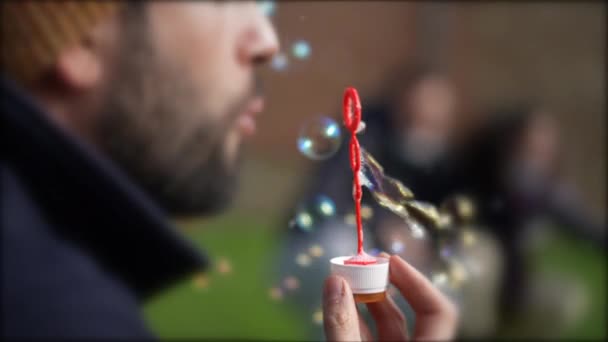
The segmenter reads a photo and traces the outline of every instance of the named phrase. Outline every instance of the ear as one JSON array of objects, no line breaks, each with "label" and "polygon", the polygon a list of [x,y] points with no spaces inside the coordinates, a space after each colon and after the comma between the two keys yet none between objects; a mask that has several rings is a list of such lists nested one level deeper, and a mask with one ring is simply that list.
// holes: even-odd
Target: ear
[{"label": "ear", "polygon": [[86,41],[63,50],[58,57],[55,67],[56,74],[60,81],[69,89],[77,92],[87,90],[95,87],[101,81],[102,67],[102,60],[98,53]]}]

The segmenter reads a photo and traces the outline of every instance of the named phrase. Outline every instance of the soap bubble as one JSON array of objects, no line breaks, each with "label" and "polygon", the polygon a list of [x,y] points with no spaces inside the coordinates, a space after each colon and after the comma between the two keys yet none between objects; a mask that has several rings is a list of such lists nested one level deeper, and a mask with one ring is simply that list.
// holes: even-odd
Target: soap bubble
[{"label": "soap bubble", "polygon": [[310,44],[303,40],[298,40],[293,44],[292,49],[292,53],[296,58],[301,59],[305,59],[310,56],[311,52],[311,49]]},{"label": "soap bubble", "polygon": [[225,258],[220,258],[217,263],[216,268],[217,266],[217,271],[221,274],[228,274],[232,272],[232,266],[229,260]]},{"label": "soap bubble", "polygon": [[323,256],[324,252],[323,248],[320,245],[316,244],[314,245],[313,245],[309,248],[309,252],[310,256],[314,257],[318,257],[316,258]]},{"label": "soap bubble", "polygon": [[374,256],[378,256],[381,252],[378,248],[371,248],[368,252],[369,255]]},{"label": "soap bubble", "polygon": [[341,133],[340,126],[332,118],[320,116],[322,117],[316,117],[307,122],[302,128],[297,142],[298,150],[307,157],[314,160],[323,160],[328,158],[335,154],[339,148],[341,143]]},{"label": "soap bubble", "polygon": [[325,217],[329,217],[334,215],[336,211],[336,207],[334,201],[330,198],[326,196],[322,195],[320,195],[316,197],[315,202],[315,208],[320,215]]},{"label": "soap bubble", "polygon": [[309,211],[301,210],[296,213],[294,219],[290,223],[290,227],[295,227],[305,232],[311,232],[314,227],[314,220],[312,215]]},{"label": "soap bubble", "polygon": [[334,201],[326,195],[317,195],[311,202],[301,205],[296,212],[295,216],[289,223],[290,228],[296,228],[306,232],[312,232],[317,225],[324,220],[334,216],[336,212],[336,207]]},{"label": "soap bubble", "polygon": [[322,309],[318,308],[313,312],[312,317],[313,323],[317,325],[322,325],[323,323],[323,314]]},{"label": "soap bubble", "polygon": [[404,243],[402,241],[396,240],[391,243],[390,249],[392,253],[399,254],[404,251],[405,247]]},{"label": "soap bubble", "polygon": [[286,289],[291,290],[295,290],[299,288],[300,284],[299,280],[294,276],[288,276],[283,280],[283,284]]},{"label": "soap bubble", "polygon": [[309,255],[307,254],[301,253],[296,256],[296,264],[297,264],[302,267],[306,267],[310,266],[311,262],[311,259]]},{"label": "soap bubble", "polygon": [[266,16],[270,16],[274,15],[276,9],[276,5],[275,1],[259,1],[258,3],[258,7],[261,12]]},{"label": "soap bubble", "polygon": [[206,289],[209,285],[209,280],[207,276],[203,273],[197,273],[193,278],[193,286],[199,289]]},{"label": "soap bubble", "polygon": [[287,56],[283,53],[279,51],[272,59],[270,63],[271,67],[275,70],[278,71],[282,71],[286,69],[289,63]]},{"label": "soap bubble", "polygon": [[277,301],[282,299],[283,297],[283,291],[281,288],[275,287],[273,287],[269,289],[269,297],[273,300]]},{"label": "soap bubble", "polygon": [[368,220],[372,218],[373,216],[373,210],[370,206],[364,205],[362,205],[361,208],[361,216],[363,220]]}]

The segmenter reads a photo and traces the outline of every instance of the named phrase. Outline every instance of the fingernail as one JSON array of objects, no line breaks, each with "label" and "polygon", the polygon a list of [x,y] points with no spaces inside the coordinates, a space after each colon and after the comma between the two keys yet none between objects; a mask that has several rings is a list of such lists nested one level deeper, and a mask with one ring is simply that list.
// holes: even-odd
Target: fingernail
[{"label": "fingernail", "polygon": [[341,301],[341,300],[344,295],[344,280],[337,276],[331,276],[327,278],[324,289],[324,295],[325,301],[330,303],[337,302]]}]

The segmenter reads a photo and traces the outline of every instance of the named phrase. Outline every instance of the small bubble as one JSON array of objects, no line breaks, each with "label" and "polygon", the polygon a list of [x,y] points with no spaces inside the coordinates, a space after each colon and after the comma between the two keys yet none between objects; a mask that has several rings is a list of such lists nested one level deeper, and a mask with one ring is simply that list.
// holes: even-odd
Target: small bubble
[{"label": "small bubble", "polygon": [[306,267],[310,266],[311,262],[311,259],[309,255],[307,254],[301,253],[296,256],[296,264],[297,264],[302,267]]},{"label": "small bubble", "polygon": [[278,52],[272,59],[270,63],[271,67],[276,71],[284,71],[287,67],[289,63],[287,56],[284,53]]},{"label": "small bubble", "polygon": [[372,218],[373,216],[373,210],[370,206],[364,205],[362,205],[361,208],[361,216],[363,220],[368,220]]},{"label": "small bubble", "polygon": [[276,9],[276,5],[274,1],[259,1],[258,3],[258,7],[261,12],[266,16],[270,16],[274,15]]},{"label": "small bubble", "polygon": [[434,285],[438,287],[442,287],[446,285],[448,282],[448,275],[444,272],[436,272],[431,275],[431,281]]},{"label": "small bubble", "polygon": [[344,216],[344,222],[349,225],[356,225],[356,217],[354,213],[349,213]]},{"label": "small bubble", "polygon": [[439,251],[440,257],[444,258],[450,258],[453,254],[453,249],[449,246],[442,246]]},{"label": "small bubble", "polygon": [[323,248],[319,245],[317,244],[310,246],[309,252],[310,256],[318,258],[319,257],[323,256],[324,252]]},{"label": "small bubble", "polygon": [[391,243],[391,247],[390,248],[392,252],[393,253],[398,254],[402,253],[405,249],[405,244],[404,246],[403,242],[396,240]]},{"label": "small bubble", "polygon": [[314,220],[312,215],[309,212],[305,211],[301,211],[296,214],[295,220],[295,225],[301,230],[305,232],[311,232],[313,229]]},{"label": "small bubble", "polygon": [[322,325],[323,323],[323,313],[321,309],[317,309],[313,312],[312,319],[313,323],[317,325]]},{"label": "small bubble", "polygon": [[328,117],[321,116],[311,119],[305,123],[300,131],[299,137],[297,141],[298,150],[305,156],[314,160],[324,160],[334,155],[339,149],[341,142],[341,131],[339,126],[336,121]]},{"label": "small bubble", "polygon": [[299,288],[300,284],[299,280],[296,277],[292,276],[288,276],[283,280],[283,284],[286,289],[291,290],[295,290]]},{"label": "small bubble", "polygon": [[323,195],[319,195],[318,197],[317,195],[315,206],[320,215],[327,217],[332,216],[335,214],[336,210],[335,204],[333,200],[332,200],[328,197]]},{"label": "small bubble", "polygon": [[292,54],[293,54],[295,58],[301,59],[305,59],[309,57],[311,53],[311,48],[309,43],[303,40],[298,40],[293,44],[292,49]]},{"label": "small bubble", "polygon": [[199,289],[204,289],[208,288],[209,284],[209,278],[203,273],[197,273],[193,278],[193,286]]},{"label": "small bubble", "polygon": [[275,287],[273,287],[269,289],[269,297],[273,300],[277,301],[282,299],[283,297],[283,292],[281,288]]},{"label": "small bubble", "polygon": [[468,247],[472,246],[476,241],[477,239],[475,233],[468,229],[464,229],[461,233],[461,239],[463,246]]},{"label": "small bubble", "polygon": [[229,260],[225,258],[220,258],[217,263],[217,271],[221,274],[228,274],[232,272],[232,266]]}]

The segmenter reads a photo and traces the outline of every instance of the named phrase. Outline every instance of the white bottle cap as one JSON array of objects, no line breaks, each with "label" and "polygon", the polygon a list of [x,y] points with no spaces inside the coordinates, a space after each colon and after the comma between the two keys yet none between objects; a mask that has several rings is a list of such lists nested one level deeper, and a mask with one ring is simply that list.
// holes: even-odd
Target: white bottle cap
[{"label": "white bottle cap", "polygon": [[388,284],[389,268],[389,260],[381,257],[376,257],[377,261],[375,264],[362,265],[354,264],[344,264],[345,261],[351,258],[351,256],[342,256],[330,259],[330,264],[331,273],[344,278],[351,288],[354,294],[368,294],[385,292]]}]

